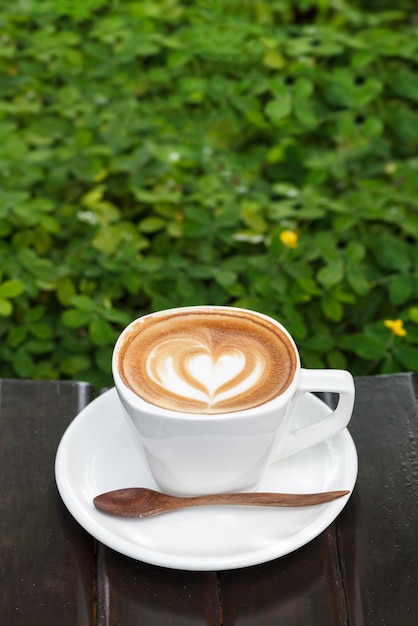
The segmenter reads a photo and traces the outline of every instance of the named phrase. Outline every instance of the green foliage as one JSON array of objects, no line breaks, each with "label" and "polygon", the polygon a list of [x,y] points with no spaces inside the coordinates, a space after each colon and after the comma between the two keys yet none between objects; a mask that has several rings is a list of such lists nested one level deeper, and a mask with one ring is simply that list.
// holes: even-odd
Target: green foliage
[{"label": "green foliage", "polygon": [[[416,369],[418,358],[418,126],[416,68],[418,41],[416,26],[401,9],[376,12],[373,3],[334,2],[277,0],[127,0],[16,0],[3,9],[0,21],[0,376],[86,379],[97,385],[109,385],[111,348],[121,328],[134,317],[152,310],[188,304],[227,304],[254,308],[282,320],[296,336],[305,367],[346,367],[356,374]],[[403,320],[406,336],[384,325],[385,320]],[[296,248],[285,244],[284,231],[298,233]]]}]

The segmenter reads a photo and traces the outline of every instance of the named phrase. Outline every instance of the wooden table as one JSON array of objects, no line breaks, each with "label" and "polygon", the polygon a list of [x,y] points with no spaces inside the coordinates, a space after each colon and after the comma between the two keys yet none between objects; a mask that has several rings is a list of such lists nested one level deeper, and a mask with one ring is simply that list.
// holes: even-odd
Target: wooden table
[{"label": "wooden table", "polygon": [[359,474],[356,488],[347,506],[333,524],[317,538],[288,556],[257,566],[222,572],[188,572],[162,568],[130,559],[99,544],[80,527],[62,503],[55,484],[54,461],[58,444],[68,424],[92,398],[92,390],[87,384],[69,382],[0,380],[0,570],[0,623],[6,626],[57,626],[105,625],[254,626],[416,626],[418,622],[418,432],[417,377],[411,374],[389,375],[356,379],[357,397],[350,429],[359,454]]}]

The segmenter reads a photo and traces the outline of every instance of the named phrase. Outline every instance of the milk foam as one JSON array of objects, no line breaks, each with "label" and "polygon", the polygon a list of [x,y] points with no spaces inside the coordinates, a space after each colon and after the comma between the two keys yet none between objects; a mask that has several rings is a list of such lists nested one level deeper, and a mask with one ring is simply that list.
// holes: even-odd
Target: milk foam
[{"label": "milk foam", "polygon": [[291,384],[297,364],[297,355],[289,339],[282,330],[270,322],[249,311],[225,307],[196,307],[184,311],[180,310],[144,317],[129,330],[119,350],[118,365],[121,378],[130,389],[148,403],[171,410],[189,413],[212,414],[244,410],[268,402],[284,391]]}]

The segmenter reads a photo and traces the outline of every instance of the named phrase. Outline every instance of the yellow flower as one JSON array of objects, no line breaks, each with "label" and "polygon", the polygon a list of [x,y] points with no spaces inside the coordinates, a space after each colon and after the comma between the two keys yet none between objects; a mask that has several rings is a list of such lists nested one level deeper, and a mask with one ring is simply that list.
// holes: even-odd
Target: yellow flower
[{"label": "yellow flower", "polygon": [[386,164],[384,168],[384,172],[389,175],[393,175],[396,171],[397,170],[397,166],[395,163],[391,162],[390,162]]},{"label": "yellow flower", "polygon": [[384,324],[387,328],[391,330],[392,333],[398,336],[403,337],[407,335],[407,332],[403,326],[403,321],[399,319],[395,320],[385,320]]},{"label": "yellow flower", "polygon": [[295,249],[296,247],[297,249],[298,241],[298,235],[296,232],[289,230],[285,230],[280,233],[280,240],[284,246]]}]

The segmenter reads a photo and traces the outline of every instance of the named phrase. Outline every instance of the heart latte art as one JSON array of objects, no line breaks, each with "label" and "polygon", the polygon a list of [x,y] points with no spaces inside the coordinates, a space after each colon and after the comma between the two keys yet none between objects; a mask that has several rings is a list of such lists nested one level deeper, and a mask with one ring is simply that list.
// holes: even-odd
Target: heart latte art
[{"label": "heart latte art", "polygon": [[213,406],[248,391],[261,379],[264,369],[263,359],[240,349],[226,346],[219,346],[217,350],[213,349],[209,342],[203,342],[199,339],[180,338],[168,340],[158,345],[151,351],[147,364],[147,371],[151,379],[158,385],[168,392]]},{"label": "heart latte art", "polygon": [[197,311],[180,311],[147,317],[137,323],[125,338],[119,353],[119,370],[126,385],[145,401],[170,410],[203,414],[239,411],[259,405],[275,397],[284,391],[290,383],[296,366],[296,358],[289,340],[279,328],[252,313],[231,308],[220,311],[204,309]]}]

